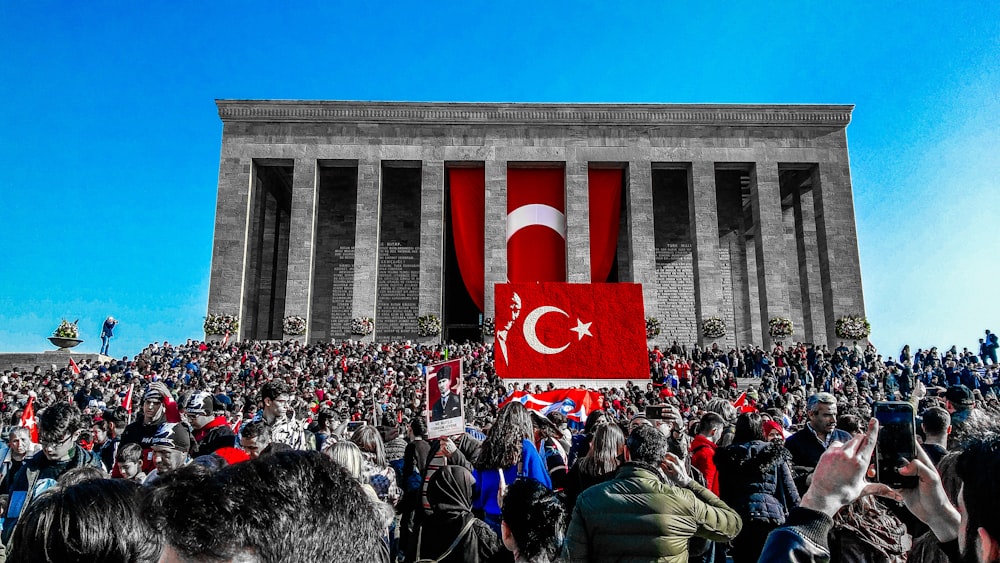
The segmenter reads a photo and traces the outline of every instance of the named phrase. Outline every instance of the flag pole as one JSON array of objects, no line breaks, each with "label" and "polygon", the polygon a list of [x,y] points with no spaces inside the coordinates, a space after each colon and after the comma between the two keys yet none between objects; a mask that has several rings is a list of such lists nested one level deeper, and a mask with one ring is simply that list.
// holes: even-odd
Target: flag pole
[{"label": "flag pole", "polygon": [[132,415],[134,408],[134,393],[133,395],[134,387],[134,381],[130,382],[130,386],[126,396],[129,403],[127,411],[127,425],[132,423]]}]

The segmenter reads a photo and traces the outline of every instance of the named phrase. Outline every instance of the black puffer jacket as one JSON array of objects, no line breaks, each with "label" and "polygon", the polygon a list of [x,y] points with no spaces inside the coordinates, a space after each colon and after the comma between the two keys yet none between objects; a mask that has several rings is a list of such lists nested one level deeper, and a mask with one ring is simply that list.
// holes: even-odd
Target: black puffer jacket
[{"label": "black puffer jacket", "polygon": [[779,525],[785,522],[786,515],[790,509],[798,505],[799,499],[788,463],[791,453],[780,443],[756,440],[719,449],[714,458],[718,473],[721,499],[740,514],[744,521],[760,521]]}]

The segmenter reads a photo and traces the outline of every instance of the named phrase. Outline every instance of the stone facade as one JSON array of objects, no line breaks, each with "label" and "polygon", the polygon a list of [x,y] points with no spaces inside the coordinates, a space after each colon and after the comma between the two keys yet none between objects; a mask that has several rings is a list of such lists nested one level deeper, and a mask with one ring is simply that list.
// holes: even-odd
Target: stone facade
[{"label": "stone facade", "polygon": [[[622,168],[624,180],[620,232],[614,280],[642,283],[646,313],[661,320],[660,343],[768,344],[767,319],[779,316],[792,318],[796,328],[791,340],[833,344],[836,318],[864,312],[846,136],[852,105],[701,105],[495,104],[224,100],[216,102],[224,125],[208,313],[241,315],[241,338],[281,338],[281,319],[292,314],[307,318],[309,342],[350,337],[351,318],[373,317],[376,329],[369,339],[416,339],[417,315],[436,314],[449,326],[446,292],[466,291],[448,280],[448,168],[482,167],[485,179],[485,318],[495,317],[492,286],[506,280],[506,184],[509,167],[554,166],[565,170],[567,282],[589,281],[588,168]],[[701,335],[701,320],[714,315],[726,321],[727,335],[714,341]]]}]

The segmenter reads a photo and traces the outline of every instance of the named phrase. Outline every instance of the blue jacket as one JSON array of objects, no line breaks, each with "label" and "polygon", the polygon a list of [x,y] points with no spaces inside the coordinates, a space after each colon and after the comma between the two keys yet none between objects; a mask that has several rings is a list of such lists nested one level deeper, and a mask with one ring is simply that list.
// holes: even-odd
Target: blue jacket
[{"label": "blue jacket", "polygon": [[[522,443],[522,462],[511,466],[503,470],[505,481],[508,486],[520,476],[534,479],[551,489],[552,485],[547,466],[532,443],[525,439]],[[475,469],[474,476],[476,481],[475,486],[473,509],[486,515],[496,517],[499,523],[500,508],[496,499],[500,484],[499,469]],[[519,475],[519,465],[521,470]],[[490,523],[488,518],[486,523]]]},{"label": "blue jacket", "polygon": [[[73,455],[68,461],[58,462],[50,461],[41,450],[28,458],[14,477],[11,488],[7,513],[3,522],[2,539],[4,545],[8,543],[19,518],[25,508],[35,497],[56,484],[56,480],[63,474],[71,469],[88,466],[104,470],[100,457],[95,453],[76,446],[73,451]],[[33,480],[32,490],[29,490],[29,483]]]}]

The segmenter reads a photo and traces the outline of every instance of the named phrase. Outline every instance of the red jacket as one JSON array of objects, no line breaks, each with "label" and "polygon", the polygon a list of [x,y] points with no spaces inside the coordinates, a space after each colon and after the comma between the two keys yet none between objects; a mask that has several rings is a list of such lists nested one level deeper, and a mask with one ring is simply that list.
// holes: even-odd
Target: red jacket
[{"label": "red jacket", "polygon": [[718,496],[719,492],[718,472],[714,460],[717,445],[706,437],[699,434],[695,436],[691,444],[691,465],[701,471],[706,481],[706,488]]}]

